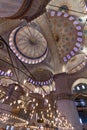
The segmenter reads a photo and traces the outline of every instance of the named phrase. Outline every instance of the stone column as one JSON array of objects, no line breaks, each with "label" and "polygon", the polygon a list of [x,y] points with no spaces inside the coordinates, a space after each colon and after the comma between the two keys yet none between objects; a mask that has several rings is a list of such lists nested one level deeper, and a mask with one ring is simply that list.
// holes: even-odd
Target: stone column
[{"label": "stone column", "polygon": [[[69,75],[68,75],[64,73],[65,74],[62,74],[54,76],[54,77],[55,82],[56,86],[57,91],[56,89],[57,101],[57,106],[60,113],[64,116],[65,116],[65,117],[70,124],[74,127],[74,130],[82,130],[82,127],[80,123],[79,118],[78,112],[75,105],[71,91],[71,88],[69,79]],[[58,130],[65,130],[61,128],[61,129],[59,128]],[[67,130],[69,129],[64,129]]]}]

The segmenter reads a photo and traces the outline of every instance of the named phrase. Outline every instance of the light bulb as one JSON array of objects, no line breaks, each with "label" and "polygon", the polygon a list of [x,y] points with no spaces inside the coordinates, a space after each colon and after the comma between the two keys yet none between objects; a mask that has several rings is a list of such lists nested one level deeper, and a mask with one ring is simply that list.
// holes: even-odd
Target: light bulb
[{"label": "light bulb", "polygon": [[35,102],[35,98],[34,97],[33,102]]},{"label": "light bulb", "polygon": [[8,99],[8,96],[6,96],[6,99]]},{"label": "light bulb", "polygon": [[21,102],[21,100],[18,100],[18,104],[22,103]]},{"label": "light bulb", "polygon": [[29,93],[26,93],[26,97],[30,96],[29,95]]},{"label": "light bulb", "polygon": [[10,68],[7,72],[8,76],[11,72],[11,71]]},{"label": "light bulb", "polygon": [[14,101],[14,104],[16,104],[16,101]]},{"label": "light bulb", "polygon": [[12,103],[10,103],[10,106],[12,106]]},{"label": "light bulb", "polygon": [[18,88],[18,86],[15,86],[15,90],[19,89]]},{"label": "light bulb", "polygon": [[38,103],[36,103],[36,106],[38,106]]},{"label": "light bulb", "polygon": [[27,81],[28,80],[24,80],[23,83],[25,84]]}]

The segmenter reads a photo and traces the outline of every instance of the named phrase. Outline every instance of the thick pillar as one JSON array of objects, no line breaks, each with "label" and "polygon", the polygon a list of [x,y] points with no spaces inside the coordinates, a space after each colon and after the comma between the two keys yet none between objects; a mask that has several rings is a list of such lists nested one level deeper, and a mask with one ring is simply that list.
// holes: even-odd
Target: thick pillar
[{"label": "thick pillar", "polygon": [[[74,127],[74,130],[82,130],[82,127],[80,123],[79,118],[78,112],[75,105],[71,91],[71,88],[69,79],[69,75],[65,74],[59,74],[61,75],[56,75],[54,78],[56,86],[57,101],[57,105],[58,109],[61,114],[62,115],[66,118],[69,123]],[[65,130],[61,128],[60,128],[57,130]],[[67,130],[69,129],[64,129]]]}]

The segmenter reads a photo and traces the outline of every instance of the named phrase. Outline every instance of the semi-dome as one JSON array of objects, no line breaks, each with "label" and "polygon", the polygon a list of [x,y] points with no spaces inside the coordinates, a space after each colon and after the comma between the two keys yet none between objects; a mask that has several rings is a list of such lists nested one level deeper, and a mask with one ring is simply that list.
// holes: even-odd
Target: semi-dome
[{"label": "semi-dome", "polygon": [[49,10],[47,14],[48,14],[49,22],[51,30],[52,30],[53,36],[55,40],[55,42],[57,49],[60,59],[61,60],[65,62],[66,62],[71,59],[71,57],[75,56],[77,52],[78,53],[79,52],[79,48],[80,48],[82,43],[84,43],[83,32],[83,28],[81,24],[79,22],[75,16],[71,15],[67,14],[69,13],[64,13],[60,11]]},{"label": "semi-dome", "polygon": [[72,58],[71,59],[71,60],[67,62],[66,67],[66,72],[69,73],[74,73],[80,71],[83,67],[84,69],[84,67],[86,64],[86,55],[84,54],[79,54],[77,55]]},{"label": "semi-dome", "polygon": [[[41,68],[38,69],[33,72],[34,77],[30,77],[28,78],[28,82],[35,85],[36,86],[42,86],[51,85],[53,81],[53,76],[52,72],[49,71],[49,70]],[[44,75],[45,75],[45,76],[44,77]]]}]

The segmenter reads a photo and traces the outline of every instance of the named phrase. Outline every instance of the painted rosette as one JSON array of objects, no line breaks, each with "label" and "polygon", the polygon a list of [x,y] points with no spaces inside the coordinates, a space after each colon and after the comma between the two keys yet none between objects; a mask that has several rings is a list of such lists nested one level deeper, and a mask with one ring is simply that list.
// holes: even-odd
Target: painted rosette
[{"label": "painted rosette", "polygon": [[52,32],[54,37],[58,52],[60,56],[60,60],[61,59],[65,62],[69,61],[69,60],[79,52],[79,50],[84,42],[83,33],[83,28],[81,24],[77,20],[75,16],[72,16],[67,13],[64,13],[60,11],[56,12],[58,11],[49,10],[47,14],[48,14],[49,22]]},{"label": "painted rosette", "polygon": [[71,59],[71,60],[67,62],[66,67],[66,72],[69,73],[75,73],[79,71],[85,67],[87,61],[86,60],[86,55],[84,54],[79,54],[77,55],[72,58]]},{"label": "painted rosette", "polygon": [[12,50],[18,58],[20,60],[23,62],[30,64],[35,64],[40,63],[45,60],[45,57],[46,59],[48,53],[47,42],[44,37],[43,34],[42,34],[37,30],[35,28],[31,27],[28,25],[25,26],[16,28],[17,29],[14,29],[10,35],[9,41],[9,45]]}]

